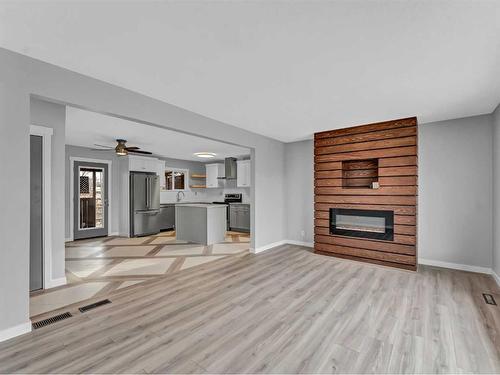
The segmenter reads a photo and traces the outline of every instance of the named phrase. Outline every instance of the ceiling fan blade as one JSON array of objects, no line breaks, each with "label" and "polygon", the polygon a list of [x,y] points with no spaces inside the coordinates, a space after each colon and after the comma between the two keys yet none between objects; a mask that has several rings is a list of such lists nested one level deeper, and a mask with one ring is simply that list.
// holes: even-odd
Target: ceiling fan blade
[{"label": "ceiling fan blade", "polygon": [[129,151],[138,150],[141,148],[134,146],[132,147],[125,147],[125,149]]},{"label": "ceiling fan blade", "polygon": [[98,144],[94,144],[94,146],[100,147],[102,149],[111,150],[115,148],[114,146],[110,146]]},{"label": "ceiling fan blade", "polygon": [[102,149],[94,148],[90,148],[90,150],[95,151],[107,152],[114,151],[114,149]]},{"label": "ceiling fan blade", "polygon": [[146,151],[133,150],[129,150],[128,149],[129,153],[140,154],[152,155],[152,152]]}]

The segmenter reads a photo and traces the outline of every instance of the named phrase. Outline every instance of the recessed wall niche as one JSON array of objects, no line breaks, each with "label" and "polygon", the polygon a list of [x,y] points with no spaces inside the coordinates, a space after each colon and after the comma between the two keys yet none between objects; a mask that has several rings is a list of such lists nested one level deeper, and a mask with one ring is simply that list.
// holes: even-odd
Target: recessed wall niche
[{"label": "recessed wall niche", "polygon": [[368,159],[366,160],[352,160],[342,161],[342,188],[372,188],[373,182],[378,182],[378,159]]}]

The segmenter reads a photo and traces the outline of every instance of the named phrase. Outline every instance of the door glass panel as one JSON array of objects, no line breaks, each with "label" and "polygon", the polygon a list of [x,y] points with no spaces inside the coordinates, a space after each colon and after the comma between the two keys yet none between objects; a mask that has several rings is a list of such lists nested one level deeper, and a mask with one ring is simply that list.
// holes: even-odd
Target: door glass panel
[{"label": "door glass panel", "polygon": [[104,173],[103,169],[96,168],[80,167],[79,172],[79,229],[104,228]]}]

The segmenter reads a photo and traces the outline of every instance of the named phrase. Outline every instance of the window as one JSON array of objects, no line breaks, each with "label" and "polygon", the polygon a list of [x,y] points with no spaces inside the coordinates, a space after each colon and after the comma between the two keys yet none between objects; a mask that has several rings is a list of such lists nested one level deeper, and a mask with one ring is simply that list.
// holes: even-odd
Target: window
[{"label": "window", "polygon": [[165,185],[161,187],[168,191],[178,191],[187,190],[187,182],[189,170],[181,169],[169,168],[167,167],[165,170]]}]

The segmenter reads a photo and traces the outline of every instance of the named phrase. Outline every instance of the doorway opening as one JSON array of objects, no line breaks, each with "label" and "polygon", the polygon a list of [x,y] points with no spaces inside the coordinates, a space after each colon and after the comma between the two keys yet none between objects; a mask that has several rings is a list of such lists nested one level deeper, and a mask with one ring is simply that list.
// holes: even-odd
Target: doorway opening
[{"label": "doorway opening", "polygon": [[[55,314],[59,309],[75,307],[87,300],[107,297],[159,277],[163,277],[230,256],[237,256],[250,251],[252,231],[250,227],[252,182],[250,174],[252,161],[250,149],[138,122],[67,106],[65,135],[66,189],[65,267],[67,284],[31,296],[30,314],[34,321]],[[213,231],[222,234],[214,237]]]},{"label": "doorway opening", "polygon": [[43,280],[43,270],[44,272],[43,262],[44,258],[43,253],[44,248],[43,241],[43,147],[43,140],[42,136],[34,135],[30,135],[30,276],[29,280],[30,288],[30,292],[43,289],[44,285]]}]

